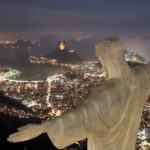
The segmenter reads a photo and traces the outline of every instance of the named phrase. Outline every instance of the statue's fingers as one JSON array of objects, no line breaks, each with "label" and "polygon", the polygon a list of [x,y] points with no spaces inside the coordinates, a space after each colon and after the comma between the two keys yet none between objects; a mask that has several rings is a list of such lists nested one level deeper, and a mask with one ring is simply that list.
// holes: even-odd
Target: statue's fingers
[{"label": "statue's fingers", "polygon": [[25,130],[33,126],[33,124],[30,124],[17,128],[18,131]]},{"label": "statue's fingers", "polygon": [[26,135],[22,136],[18,136],[14,138],[15,137],[11,138],[13,137],[7,139],[9,140],[7,141],[15,143],[19,142],[26,141],[29,139],[28,136],[24,136]]},{"label": "statue's fingers", "polygon": [[30,134],[28,132],[24,131],[20,132],[18,132],[10,135],[7,140],[11,142],[16,142],[25,141],[29,139],[30,139]]}]

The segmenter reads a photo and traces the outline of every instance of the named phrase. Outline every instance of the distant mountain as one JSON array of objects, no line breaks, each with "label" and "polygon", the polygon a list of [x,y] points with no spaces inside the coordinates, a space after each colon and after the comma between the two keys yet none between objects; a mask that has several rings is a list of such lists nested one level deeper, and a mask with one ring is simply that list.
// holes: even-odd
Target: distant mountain
[{"label": "distant mountain", "polygon": [[17,40],[19,41],[9,43],[5,43],[0,45],[0,63],[3,64],[11,65],[14,64],[27,64],[28,62],[28,58],[31,52],[31,51],[35,45],[29,40],[26,41],[22,40]]},{"label": "distant mountain", "polygon": [[56,59],[58,62],[63,63],[67,63],[72,64],[73,62],[73,64],[77,63],[81,63],[83,60],[77,53],[73,52],[63,51],[64,52],[60,51],[56,51],[48,55],[46,55],[46,57],[52,59]]},{"label": "distant mountain", "polygon": [[71,64],[80,63],[84,60],[73,50],[68,50],[67,46],[65,41],[60,41],[58,44],[58,49],[50,54],[46,55],[46,57],[51,59],[55,59],[60,63],[67,63]]},{"label": "distant mountain", "polygon": [[30,40],[25,41],[23,40],[18,40],[17,42],[13,44],[14,47],[21,48],[27,48],[25,49],[32,48],[34,46]]},{"label": "distant mountain", "polygon": [[34,47],[34,44],[29,40],[22,40],[20,39],[16,41],[12,41],[7,43],[0,43],[1,48],[2,47],[8,48],[12,48],[15,49],[13,48],[26,49],[30,49]]}]

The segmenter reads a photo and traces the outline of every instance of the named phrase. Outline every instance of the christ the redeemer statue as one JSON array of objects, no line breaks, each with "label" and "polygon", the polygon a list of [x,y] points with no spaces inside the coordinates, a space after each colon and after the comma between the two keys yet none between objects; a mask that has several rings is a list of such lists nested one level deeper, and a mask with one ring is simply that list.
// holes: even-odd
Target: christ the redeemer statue
[{"label": "christ the redeemer statue", "polygon": [[47,133],[49,137],[57,148],[61,149],[76,142],[85,138],[89,139],[88,140],[88,150],[134,150],[137,134],[139,128],[141,116],[144,104],[150,94],[150,66],[146,65],[143,65],[139,67],[130,68],[127,64],[124,57],[124,53],[122,43],[116,38],[107,38],[98,42],[95,47],[96,51],[95,53],[98,58],[102,64],[104,70],[107,74],[109,79],[100,85],[99,85],[92,91],[84,102],[80,106],[73,110],[64,114],[56,119],[47,121],[40,124],[30,124],[19,128],[17,132],[9,136],[8,141],[13,142],[19,142],[29,140],[38,136],[43,133]]}]

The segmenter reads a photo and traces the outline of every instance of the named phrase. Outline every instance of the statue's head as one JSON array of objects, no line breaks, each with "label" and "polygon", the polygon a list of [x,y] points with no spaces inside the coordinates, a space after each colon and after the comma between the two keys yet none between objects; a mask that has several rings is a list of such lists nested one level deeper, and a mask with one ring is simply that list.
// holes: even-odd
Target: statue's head
[{"label": "statue's head", "polygon": [[97,42],[96,46],[96,50],[95,53],[98,58],[104,55],[111,58],[118,58],[122,57],[123,52],[124,54],[123,50],[123,46],[121,42],[118,38],[114,37],[109,37],[111,38],[106,38],[101,40]]},{"label": "statue's head", "polygon": [[120,77],[124,74],[124,69],[128,69],[126,61],[125,63],[125,58],[123,48],[122,42],[117,38],[115,37],[109,37],[111,38],[106,38],[101,40],[98,42],[97,43],[95,47],[95,53],[97,57],[101,63],[105,72],[107,73],[109,78],[113,78]]}]

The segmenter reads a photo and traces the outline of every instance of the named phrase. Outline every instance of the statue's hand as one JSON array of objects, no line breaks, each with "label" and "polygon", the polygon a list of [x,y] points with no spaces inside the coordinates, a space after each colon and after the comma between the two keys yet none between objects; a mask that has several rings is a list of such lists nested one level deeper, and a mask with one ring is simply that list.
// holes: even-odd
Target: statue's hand
[{"label": "statue's hand", "polygon": [[42,124],[29,124],[24,126],[23,126],[17,129],[19,130],[17,132],[10,135],[7,140],[10,142],[14,142],[14,143],[18,142],[25,141],[32,139],[38,136],[43,133],[44,133],[44,130]]}]

